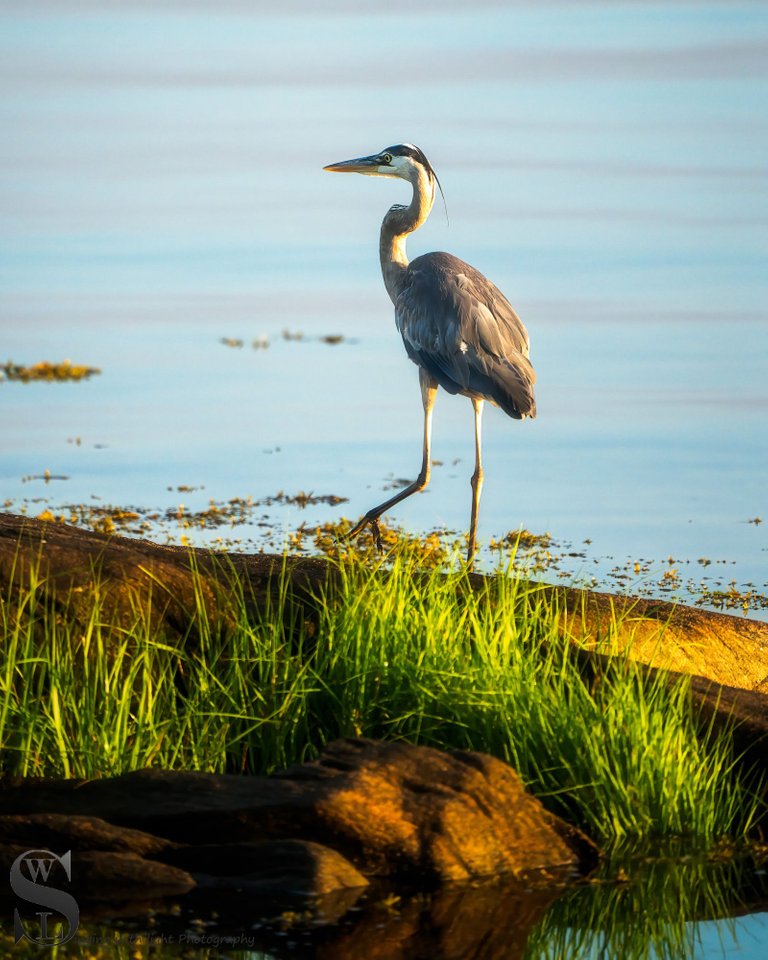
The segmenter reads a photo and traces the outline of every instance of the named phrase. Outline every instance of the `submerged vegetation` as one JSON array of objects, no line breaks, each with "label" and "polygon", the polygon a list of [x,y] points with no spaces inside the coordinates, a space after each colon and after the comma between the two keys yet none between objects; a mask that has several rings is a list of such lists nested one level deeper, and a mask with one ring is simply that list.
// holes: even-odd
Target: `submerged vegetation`
[{"label": "submerged vegetation", "polygon": [[[354,523],[345,517],[330,521],[305,520],[299,523],[278,516],[283,507],[303,510],[320,505],[335,507],[348,501],[342,496],[301,490],[292,494],[282,490],[262,497],[238,496],[223,501],[205,497],[202,486],[182,484],[166,489],[183,497],[163,506],[108,504],[95,495],[87,502],[57,502],[49,495],[1,502],[4,509],[37,518],[71,524],[109,534],[117,533],[187,546],[206,546],[219,551],[279,552],[287,548],[292,553],[337,555],[339,544]],[[728,561],[701,557],[694,561],[668,556],[664,558],[629,558],[618,564],[615,557],[599,557],[591,554],[591,539],[579,544],[557,539],[549,532],[533,532],[520,528],[490,539],[487,550],[481,550],[477,563],[489,570],[510,558],[524,558],[527,572],[594,589],[607,589],[642,597],[666,599],[743,614],[768,609],[768,594],[763,587],[750,582],[740,584],[727,573]],[[459,534],[444,529],[416,535],[398,526],[381,525],[382,537],[387,548],[406,541],[409,549],[422,550],[422,560],[428,563],[443,562],[462,542]],[[364,533],[356,539],[352,553],[372,555],[370,538]],[[70,479],[47,470],[23,478],[24,482]],[[410,482],[391,478],[383,489],[394,489]],[[758,526],[762,519],[756,517],[745,522]],[[693,576],[691,568],[709,572]],[[591,571],[595,568],[603,569],[600,577]],[[68,442],[81,444],[80,437]]]},{"label": "submerged vegetation", "polygon": [[358,735],[488,752],[512,763],[543,802],[610,847],[657,837],[686,836],[693,845],[709,846],[724,836],[744,837],[756,818],[758,801],[732,755],[729,737],[700,727],[684,682],[672,685],[659,674],[651,680],[630,659],[616,658],[599,676],[585,676],[559,631],[559,612],[540,588],[510,571],[487,579],[478,590],[461,567],[424,569],[421,553],[402,543],[384,564],[343,556],[330,563],[328,582],[299,597],[285,575],[266,598],[257,599],[222,559],[219,599],[228,611],[226,629],[214,625],[201,575],[183,637],[159,634],[153,608],[165,602],[162,584],[118,617],[96,569],[90,587],[55,605],[46,594],[43,570],[31,569],[21,586],[0,601],[0,733],[2,770],[10,775],[88,777],[115,774],[144,766],[263,773],[314,757],[323,744],[338,737]]}]

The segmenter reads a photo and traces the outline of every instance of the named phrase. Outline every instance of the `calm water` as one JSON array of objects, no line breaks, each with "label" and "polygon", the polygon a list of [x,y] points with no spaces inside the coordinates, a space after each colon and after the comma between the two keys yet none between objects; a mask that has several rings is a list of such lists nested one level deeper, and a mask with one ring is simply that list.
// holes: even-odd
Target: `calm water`
[{"label": "calm water", "polygon": [[205,891],[182,900],[159,902],[151,925],[140,915],[132,917],[129,906],[109,929],[85,912],[83,925],[67,948],[68,955],[105,956],[200,957],[204,960],[243,954],[246,960],[293,960],[311,957],[357,960],[371,956],[444,960],[584,960],[681,960],[692,957],[763,960],[768,936],[767,914],[748,912],[765,901],[766,871],[746,871],[740,861],[720,862],[688,856],[682,860],[668,857],[625,860],[624,880],[615,883],[618,864],[605,862],[592,882],[542,888],[517,882],[448,887],[429,897],[395,898],[385,910],[381,895],[347,890],[343,897],[317,904],[294,904],[293,921],[278,920],[279,906],[246,893]]},{"label": "calm water", "polygon": [[[486,415],[486,480],[479,533],[485,541],[521,527],[555,536],[556,552],[584,554],[561,561],[559,572],[652,592],[671,566],[666,585],[748,583],[765,594],[768,523],[766,495],[768,380],[766,229],[768,225],[768,9],[761,3],[388,3],[387,13],[353,2],[267,4],[239,2],[35,2],[5,5],[0,16],[0,362],[72,359],[102,368],[99,379],[74,385],[0,385],[0,498],[31,512],[88,500],[153,509],[304,491],[349,497],[343,507],[265,510],[274,547],[299,523],[360,516],[394,479],[416,475],[420,459],[421,411],[415,367],[405,358],[378,270],[378,225],[389,204],[408,199],[405,184],[324,174],[321,165],[405,139],[421,144],[436,167],[447,196],[450,227],[440,206],[410,244],[410,254],[446,248],[477,265],[506,291],[529,327],[538,375],[539,418],[521,425],[490,409]],[[434,457],[442,462],[428,493],[397,508],[396,519],[412,530],[467,529],[472,455],[471,406],[444,394],[436,410]],[[245,549],[258,548],[260,527],[235,530]],[[330,347],[317,337],[341,333],[349,342]],[[221,345],[221,337],[243,339],[241,351]],[[282,340],[284,329],[305,334],[303,342]],[[67,481],[26,480],[48,471]],[[268,338],[270,349],[252,350],[254,338]]]},{"label": "calm water", "polygon": [[[273,505],[233,533],[248,550],[280,543],[298,523],[360,516],[394,478],[414,476],[419,466],[421,422],[416,369],[405,358],[378,272],[377,228],[388,205],[408,199],[401,183],[324,175],[322,165],[404,140],[421,145],[438,170],[448,201],[449,227],[440,206],[410,244],[410,254],[445,248],[477,265],[507,293],[529,327],[538,375],[539,419],[520,425],[493,409],[486,414],[486,479],[479,534],[485,541],[520,527],[552,534],[565,558],[558,571],[654,592],[665,570],[683,598],[688,580],[765,591],[768,521],[766,492],[768,387],[768,167],[768,9],[764,3],[388,2],[386,12],[349,0],[271,4],[241,0],[112,3],[27,0],[0,8],[0,363],[72,359],[104,370],[87,384],[0,384],[0,501],[32,513],[80,501],[163,509],[301,491],[349,497],[342,507]],[[427,494],[400,506],[396,518],[412,530],[467,529],[472,449],[472,409],[465,400],[441,396],[436,411],[434,456],[442,462]],[[739,941],[724,952],[751,958],[767,943],[763,916],[736,922]],[[723,956],[723,945],[702,926],[697,957]],[[223,346],[222,337],[243,339],[242,350]],[[329,333],[347,338],[335,347],[320,340]]]}]

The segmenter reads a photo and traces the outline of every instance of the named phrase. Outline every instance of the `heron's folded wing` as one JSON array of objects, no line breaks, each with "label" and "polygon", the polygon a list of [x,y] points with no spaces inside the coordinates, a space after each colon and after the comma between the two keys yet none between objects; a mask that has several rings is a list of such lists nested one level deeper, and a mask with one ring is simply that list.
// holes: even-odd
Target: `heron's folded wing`
[{"label": "heron's folded wing", "polygon": [[535,416],[534,384],[535,374],[528,358],[528,336],[524,326],[501,291],[471,266],[448,254],[437,253],[418,258],[409,266],[405,282],[396,302],[396,321],[409,355],[448,391],[481,397],[499,405],[512,417]]}]

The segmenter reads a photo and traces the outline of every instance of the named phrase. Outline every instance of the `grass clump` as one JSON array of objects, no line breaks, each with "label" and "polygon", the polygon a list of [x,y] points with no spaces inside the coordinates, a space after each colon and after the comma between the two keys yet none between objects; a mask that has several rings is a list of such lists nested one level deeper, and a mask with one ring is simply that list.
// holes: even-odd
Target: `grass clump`
[{"label": "grass clump", "polygon": [[654,837],[685,836],[702,845],[747,832],[754,818],[757,803],[734,763],[728,738],[698,729],[685,682],[672,686],[659,676],[649,681],[631,661],[616,657],[600,676],[584,677],[560,631],[560,615],[549,594],[512,571],[501,572],[477,588],[463,571],[425,570],[407,546],[387,562],[362,563],[350,557],[329,561],[329,577],[310,599],[296,597],[287,567],[271,595],[256,602],[248,583],[223,570],[219,603],[227,602],[226,627],[209,616],[209,592],[200,573],[185,635],[173,637],[157,630],[162,584],[118,616],[106,601],[109,593],[96,575],[88,595],[72,596],[69,606],[51,602],[40,574],[32,569],[23,588],[0,603],[0,628],[5,637],[0,654],[0,763],[7,774],[94,777],[147,766],[264,773],[310,758],[334,737],[358,735],[488,752],[512,763],[542,801],[609,846]]}]

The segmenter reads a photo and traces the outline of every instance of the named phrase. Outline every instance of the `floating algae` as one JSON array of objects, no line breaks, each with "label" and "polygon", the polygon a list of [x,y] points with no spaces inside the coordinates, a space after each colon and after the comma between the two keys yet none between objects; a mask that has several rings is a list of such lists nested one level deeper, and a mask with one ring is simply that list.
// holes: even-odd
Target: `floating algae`
[{"label": "floating algae", "polygon": [[42,361],[30,366],[18,365],[8,360],[0,369],[0,380],[18,381],[26,383],[34,381],[58,382],[67,381],[78,381],[101,373],[101,369],[79,364],[73,364],[69,359],[58,363],[51,363],[47,361]]}]

